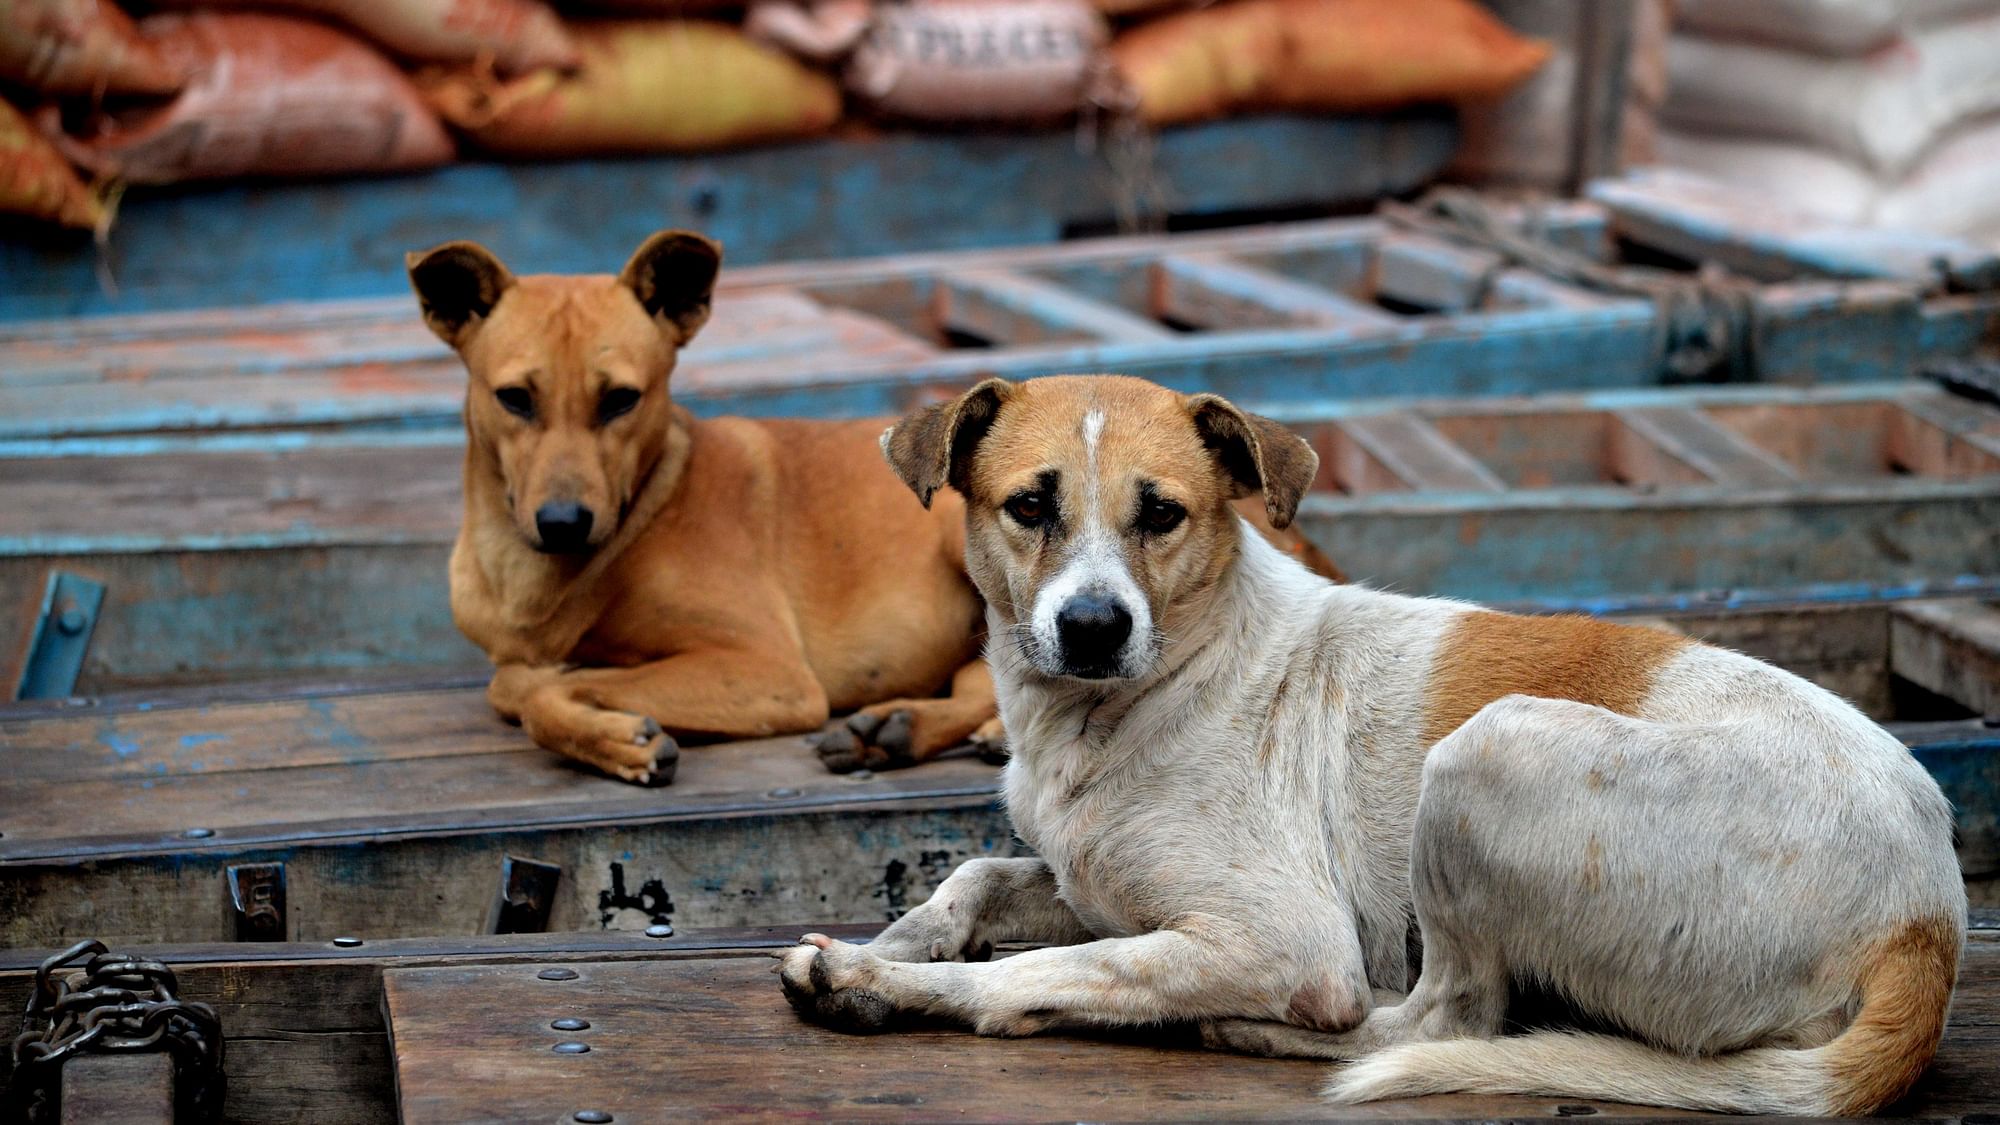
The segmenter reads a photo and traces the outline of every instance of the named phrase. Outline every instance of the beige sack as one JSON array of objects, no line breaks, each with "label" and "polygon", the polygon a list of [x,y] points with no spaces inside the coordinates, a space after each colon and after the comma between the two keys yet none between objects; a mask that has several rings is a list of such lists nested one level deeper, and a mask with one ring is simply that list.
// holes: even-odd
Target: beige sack
[{"label": "beige sack", "polygon": [[1084,0],[933,0],[921,3],[878,3],[874,20],[848,62],[845,79],[848,88],[882,114],[927,121],[1029,122],[1063,118],[1080,107],[1108,35],[1102,16]]}]

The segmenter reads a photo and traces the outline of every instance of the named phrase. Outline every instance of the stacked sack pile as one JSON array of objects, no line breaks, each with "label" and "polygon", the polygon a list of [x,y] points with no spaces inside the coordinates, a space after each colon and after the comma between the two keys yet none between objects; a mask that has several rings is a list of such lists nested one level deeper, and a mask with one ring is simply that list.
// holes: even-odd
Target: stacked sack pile
[{"label": "stacked sack pile", "polygon": [[1473,0],[1175,0],[787,0],[681,0],[361,0],[69,0],[7,0],[0,4],[0,211],[102,232],[117,186],[253,177],[302,177],[408,170],[448,163],[461,152],[511,158],[702,151],[821,135],[850,111],[884,121],[1025,126],[1060,122],[1092,106],[1164,125],[1257,111],[1351,112],[1497,96],[1530,75],[1549,54],[1545,44],[1516,35]]},{"label": "stacked sack pile", "polygon": [[1791,208],[1837,221],[1919,230],[2000,244],[2000,0],[1679,0],[1677,26],[1669,47],[1668,90],[1658,143],[1660,161],[1751,190]]}]

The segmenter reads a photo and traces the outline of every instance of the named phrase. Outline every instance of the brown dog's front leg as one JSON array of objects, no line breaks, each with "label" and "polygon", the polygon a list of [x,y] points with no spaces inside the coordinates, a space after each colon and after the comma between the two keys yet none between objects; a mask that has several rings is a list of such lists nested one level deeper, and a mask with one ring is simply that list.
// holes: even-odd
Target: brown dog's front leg
[{"label": "brown dog's front leg", "polygon": [[925,762],[944,750],[971,740],[989,760],[1005,752],[998,723],[995,688],[989,668],[982,658],[966,664],[955,672],[948,697],[929,699],[901,699],[868,706],[829,726],[815,741],[815,750],[830,772],[844,773],[863,768],[876,769],[899,768]]},{"label": "brown dog's front leg", "polygon": [[[809,670],[801,664],[791,667],[769,655],[717,650],[679,654],[660,661],[624,668],[574,669],[533,682],[534,668],[519,674],[506,686],[528,685],[520,713],[523,726],[538,744],[641,785],[670,782],[679,753],[672,736],[747,738],[808,731],[826,722],[826,697]],[[498,675],[489,696],[500,690]]]}]

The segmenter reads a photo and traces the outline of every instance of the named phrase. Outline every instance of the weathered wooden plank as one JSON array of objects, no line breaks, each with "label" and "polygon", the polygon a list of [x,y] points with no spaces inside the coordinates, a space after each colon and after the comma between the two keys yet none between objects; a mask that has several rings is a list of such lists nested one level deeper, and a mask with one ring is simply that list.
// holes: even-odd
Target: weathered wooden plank
[{"label": "weathered wooden plank", "polygon": [[1693,262],[1715,262],[1752,279],[1779,281],[1805,276],[1887,279],[1932,284],[1947,278],[1966,288],[1990,289],[2000,285],[2000,253],[1962,240],[1912,231],[1847,226],[1811,218],[1774,201],[1675,169],[1647,168],[1590,184],[1586,197],[1610,210],[1618,233]]},{"label": "weathered wooden plank", "polygon": [[1799,478],[1784,462],[1717,425],[1697,410],[1685,407],[1656,406],[1617,411],[1616,416],[1625,427],[1717,483],[1754,488],[1788,487]]},{"label": "weathered wooden plank", "polygon": [[[892,1121],[992,1117],[996,1105],[1020,1120],[1259,1120],[1548,1118],[1577,1100],[1460,1095],[1334,1108],[1317,1097],[1327,1066],[1199,1051],[1184,1029],[993,1040],[953,1029],[926,1029],[862,1038],[802,1024],[779,997],[766,957],[574,966],[576,980],[544,982],[532,965],[388,970],[383,976],[403,1121],[565,1120],[581,1109],[598,1109],[619,1121],[742,1118]],[[1942,1118],[1988,1108],[2000,1066],[1994,1047],[2000,949],[1982,938],[1968,947],[1953,1020],[1933,1071],[1893,1113]],[[586,1018],[592,1026],[575,1035],[590,1051],[568,1055],[550,1049],[565,1037],[548,1025],[559,1017]],[[1602,1119],[1645,1120],[1663,1110],[1584,1102]]]},{"label": "weathered wooden plank", "polygon": [[1962,702],[1971,711],[2000,721],[2000,608],[1989,605],[1914,604],[1897,607],[1888,621],[1893,672],[1937,694]]},{"label": "weathered wooden plank", "polygon": [[[1107,225],[1119,208],[1100,153],[1080,151],[1073,131],[892,133],[688,157],[525,164],[462,164],[430,173],[315,183],[229,185],[193,191],[135,191],[127,196],[103,262],[87,240],[0,244],[0,320],[402,292],[403,251],[456,238],[485,241],[524,273],[612,269],[651,231],[667,226],[700,227],[721,239],[739,263],[1056,240],[1073,225]],[[1457,133],[1448,111],[1428,110],[1360,117],[1260,117],[1161,131],[1151,168],[1173,213],[1194,214],[1350,203],[1408,190],[1428,180],[1449,156]],[[116,282],[116,291],[101,286],[100,269]]]},{"label": "weathered wooden plank", "polygon": [[172,1125],[175,1119],[173,1057],[163,1051],[152,1053],[82,1054],[64,1062],[61,1069],[61,1122],[65,1125]]},{"label": "weathered wooden plank", "polygon": [[1208,330],[1299,325],[1346,328],[1359,332],[1382,329],[1399,323],[1395,315],[1334,290],[1306,284],[1219,254],[1185,254],[1166,257],[1153,265],[1152,303],[1157,315]]},{"label": "weathered wooden plank", "polygon": [[935,293],[934,314],[941,325],[1004,345],[1028,345],[1072,341],[1094,341],[1143,345],[1172,339],[1173,332],[1160,324],[1022,273],[995,269],[949,271],[941,277]]},{"label": "weathered wooden plank", "polygon": [[1417,416],[1403,411],[1353,417],[1334,424],[1356,446],[1364,450],[1410,488],[1435,491],[1504,492],[1507,486],[1489,469],[1442,435],[1432,424]]},{"label": "weathered wooden plank", "polygon": [[[1405,589],[1500,601],[1851,581],[1885,583],[1992,573],[2000,484],[1982,447],[2000,412],[1915,383],[1806,389],[1761,388],[1626,392],[1476,401],[1262,403],[1254,386],[1238,400],[1294,423],[1320,447],[1324,475],[1306,504],[1307,524],[1350,572]],[[106,601],[78,690],[86,694],[189,681],[431,670],[477,672],[485,663],[450,623],[444,564],[456,528],[462,435],[455,428],[0,442],[0,485],[14,502],[0,508],[0,682],[14,683],[48,570],[62,567],[107,585]],[[1363,440],[1382,415],[1413,411],[1447,439]],[[1777,465],[1800,479],[1777,479],[1756,465]],[[1661,433],[1659,419],[1681,418],[1682,431]]]}]

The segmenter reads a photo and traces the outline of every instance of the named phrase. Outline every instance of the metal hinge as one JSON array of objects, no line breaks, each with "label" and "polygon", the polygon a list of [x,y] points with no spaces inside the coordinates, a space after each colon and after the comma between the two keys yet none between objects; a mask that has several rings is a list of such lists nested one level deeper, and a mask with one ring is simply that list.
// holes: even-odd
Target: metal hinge
[{"label": "metal hinge", "polygon": [[15,698],[21,700],[67,699],[74,694],[105,595],[105,584],[62,571],[51,571],[36,625],[25,659]]}]

